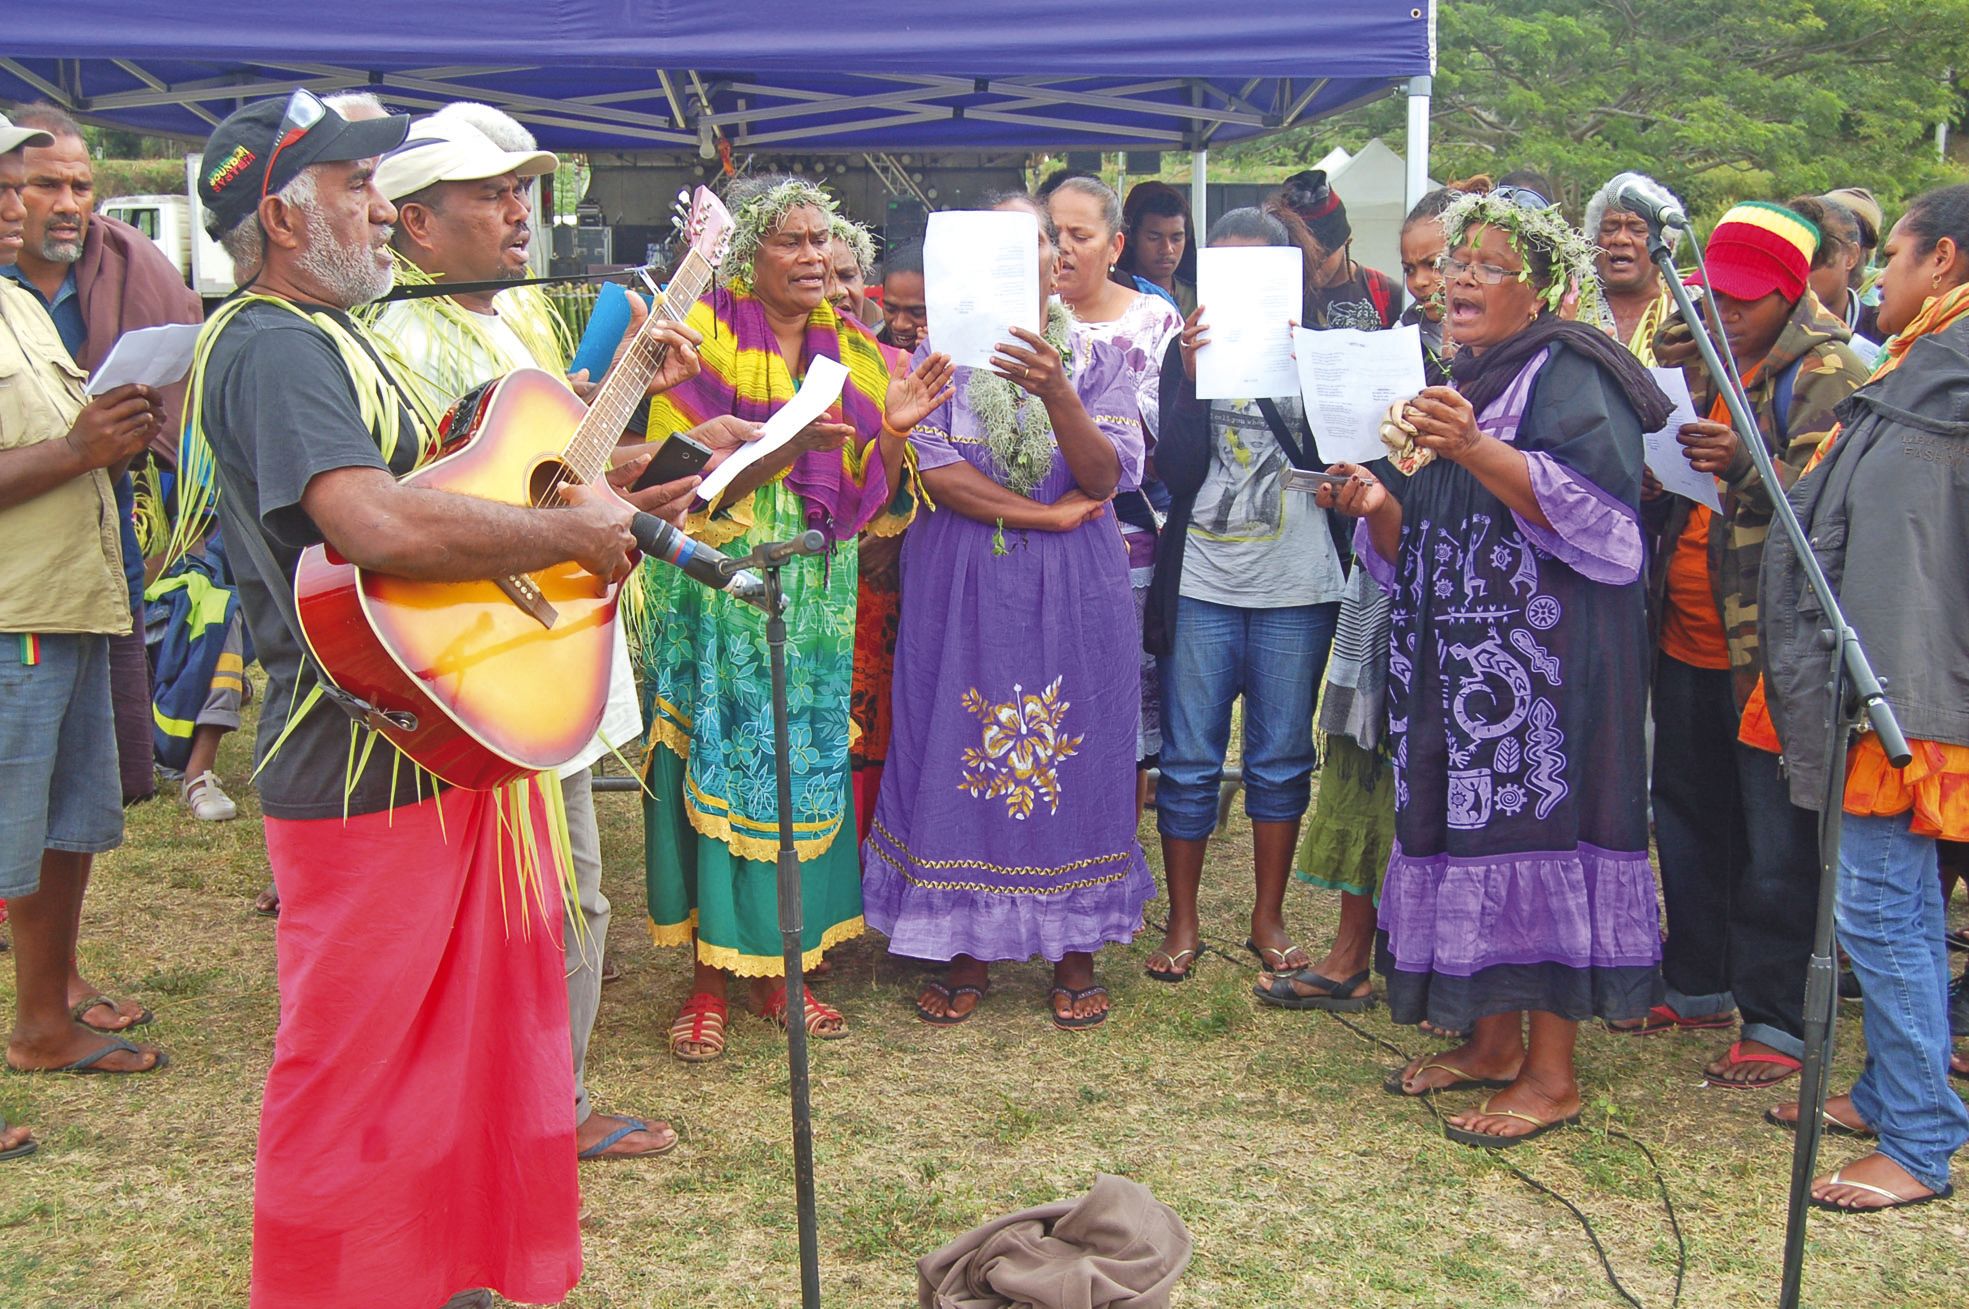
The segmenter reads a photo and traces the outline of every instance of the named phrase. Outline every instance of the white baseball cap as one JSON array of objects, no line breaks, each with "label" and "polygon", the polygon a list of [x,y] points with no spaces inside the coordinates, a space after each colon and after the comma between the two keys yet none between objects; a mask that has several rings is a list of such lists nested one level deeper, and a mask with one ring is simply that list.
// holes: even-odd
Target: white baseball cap
[{"label": "white baseball cap", "polygon": [[414,121],[403,144],[385,156],[377,168],[376,183],[387,199],[395,202],[438,182],[475,181],[516,173],[522,177],[534,177],[555,171],[559,161],[554,153],[542,150],[515,152],[500,149],[481,130],[457,117],[429,116]]},{"label": "white baseball cap", "polygon": [[45,146],[54,144],[53,134],[41,129],[16,127],[4,114],[0,114],[0,153],[8,153],[25,145]]}]

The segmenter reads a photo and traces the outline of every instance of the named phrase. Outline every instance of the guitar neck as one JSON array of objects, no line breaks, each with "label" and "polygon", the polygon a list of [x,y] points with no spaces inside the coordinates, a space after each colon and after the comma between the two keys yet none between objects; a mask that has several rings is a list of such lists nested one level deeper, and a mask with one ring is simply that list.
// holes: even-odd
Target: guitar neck
[{"label": "guitar neck", "polygon": [[590,402],[588,412],[575,431],[564,457],[578,482],[591,482],[603,473],[636,406],[646,404],[649,381],[656,376],[667,353],[667,344],[655,339],[649,328],[660,318],[673,323],[684,323],[691,308],[710,287],[715,269],[694,248],[686,256],[632,344],[609,373]]}]

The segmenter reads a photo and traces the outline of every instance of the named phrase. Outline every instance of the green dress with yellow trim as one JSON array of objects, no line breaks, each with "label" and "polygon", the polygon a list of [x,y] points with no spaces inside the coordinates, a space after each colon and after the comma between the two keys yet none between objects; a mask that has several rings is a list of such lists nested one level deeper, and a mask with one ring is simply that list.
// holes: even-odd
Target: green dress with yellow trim
[{"label": "green dress with yellow trim", "polygon": [[[631,609],[650,731],[645,809],[647,895],[653,940],[660,945],[696,944],[696,959],[746,977],[783,974],[777,895],[778,826],[769,655],[761,610],[703,586],[664,562],[644,562]],[[850,706],[858,576],[855,532],[872,521],[891,530],[913,513],[912,472],[886,505],[862,505],[858,490],[880,476],[876,445],[889,373],[874,340],[822,304],[808,322],[806,358],[825,353],[851,370],[840,409],[859,437],[840,453],[843,496],[828,524],[837,543],[827,555],[796,558],[781,574],[786,597],[789,730],[795,847],[802,867],[805,965],[812,966],[826,948],[863,931],[859,858],[850,815]],[[752,297],[721,288],[694,308],[688,322],[703,335],[701,375],[652,401],[651,433],[684,430],[721,413],[760,421],[792,397],[796,385]],[[781,476],[734,504],[691,519],[690,535],[734,555],[814,526],[817,503]]]}]

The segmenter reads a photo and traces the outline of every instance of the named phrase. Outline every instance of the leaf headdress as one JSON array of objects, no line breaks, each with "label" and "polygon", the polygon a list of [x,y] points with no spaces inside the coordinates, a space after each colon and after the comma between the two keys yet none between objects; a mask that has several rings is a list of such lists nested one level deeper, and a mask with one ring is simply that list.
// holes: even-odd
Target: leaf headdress
[{"label": "leaf headdress", "polygon": [[1549,260],[1552,272],[1550,283],[1539,293],[1548,310],[1556,312],[1569,289],[1577,288],[1583,300],[1598,300],[1597,246],[1566,222],[1558,206],[1532,209],[1496,193],[1466,193],[1453,200],[1441,215],[1446,251],[1459,250],[1472,230],[1488,226],[1502,230],[1525,263],[1519,280],[1533,281],[1533,252]]},{"label": "leaf headdress", "polygon": [[749,286],[753,282],[754,260],[765,239],[777,229],[791,210],[808,206],[820,211],[834,228],[838,204],[832,195],[815,183],[796,177],[757,182],[747,179],[735,184],[726,199],[734,220],[730,246],[723,268],[732,278]]}]

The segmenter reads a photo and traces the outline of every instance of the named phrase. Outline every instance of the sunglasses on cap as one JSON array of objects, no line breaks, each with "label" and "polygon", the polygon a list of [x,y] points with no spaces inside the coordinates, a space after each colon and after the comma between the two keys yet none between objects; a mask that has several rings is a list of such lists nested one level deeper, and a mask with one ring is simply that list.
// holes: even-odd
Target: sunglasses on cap
[{"label": "sunglasses on cap", "polygon": [[270,185],[278,159],[283,150],[299,141],[328,114],[327,106],[312,92],[304,88],[296,88],[288,102],[264,173],[260,199],[264,200],[270,192]]},{"label": "sunglasses on cap", "polygon": [[1550,209],[1554,203],[1532,188],[1512,185],[1507,185],[1494,188],[1486,194],[1488,198],[1519,208],[1536,211]]},{"label": "sunglasses on cap", "polygon": [[1300,210],[1317,210],[1326,204],[1331,195],[1331,188],[1323,171],[1317,170],[1306,170],[1292,175],[1285,179],[1282,185],[1281,197],[1289,207]]}]

